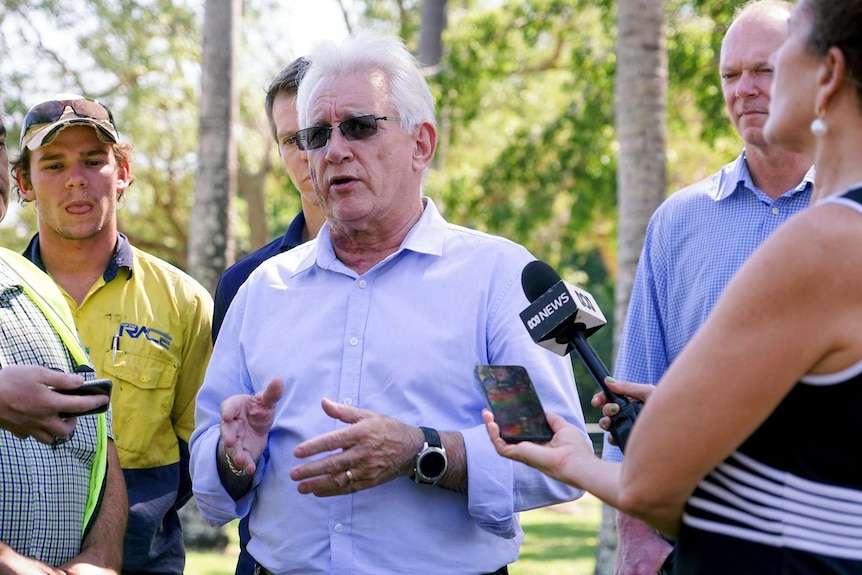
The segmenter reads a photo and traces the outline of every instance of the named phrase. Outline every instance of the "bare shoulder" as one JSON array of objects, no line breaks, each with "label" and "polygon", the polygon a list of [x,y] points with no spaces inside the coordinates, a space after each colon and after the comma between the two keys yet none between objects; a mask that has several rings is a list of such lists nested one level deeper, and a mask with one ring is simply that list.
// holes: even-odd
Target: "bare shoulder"
[{"label": "bare shoulder", "polygon": [[852,206],[832,203],[812,207],[798,215],[774,235],[774,240],[764,244],[764,260],[768,262],[785,261],[772,277],[776,281],[775,293],[777,304],[786,310],[790,306],[796,307],[805,318],[796,317],[797,325],[804,324],[812,345],[822,344],[822,356],[812,369],[812,373],[830,373],[855,364],[862,355],[862,296],[862,212]]}]

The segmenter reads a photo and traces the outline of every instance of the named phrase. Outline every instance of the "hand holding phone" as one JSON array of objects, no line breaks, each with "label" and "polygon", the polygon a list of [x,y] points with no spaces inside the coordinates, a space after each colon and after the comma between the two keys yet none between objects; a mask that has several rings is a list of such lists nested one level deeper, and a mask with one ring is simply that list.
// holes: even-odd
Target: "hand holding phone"
[{"label": "hand holding phone", "polygon": [[[80,387],[72,389],[66,389],[54,388],[55,392],[66,395],[84,396],[97,395],[105,395],[110,398],[113,384],[110,379],[105,378],[89,381],[85,381]],[[76,417],[107,412],[109,401],[102,405],[82,412],[70,413],[61,412],[59,415],[64,418]]]},{"label": "hand holding phone", "polygon": [[499,428],[502,439],[510,444],[524,441],[549,442],[554,434],[547,421],[542,405],[525,368],[520,366],[477,365],[474,371],[482,389],[489,407]]}]

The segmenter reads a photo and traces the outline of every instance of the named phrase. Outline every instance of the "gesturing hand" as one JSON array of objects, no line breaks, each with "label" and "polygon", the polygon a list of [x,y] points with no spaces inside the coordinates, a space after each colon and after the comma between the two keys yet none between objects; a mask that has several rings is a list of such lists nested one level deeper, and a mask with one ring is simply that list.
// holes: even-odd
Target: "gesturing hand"
[{"label": "gesturing hand", "polygon": [[256,471],[258,461],[266,446],[269,432],[274,422],[276,405],[283,395],[285,383],[280,379],[273,379],[264,390],[252,395],[234,395],[225,400],[220,407],[221,419],[220,430],[225,452],[237,469],[243,470],[250,475]]},{"label": "gesturing hand", "polygon": [[368,410],[343,405],[324,398],[321,405],[328,415],[350,425],[344,428],[317,436],[298,445],[294,451],[296,457],[303,458],[327,452],[334,452],[329,455],[297,466],[291,472],[291,479],[300,482],[297,488],[300,493],[312,493],[318,496],[339,495],[373,487],[389,481],[412,470],[412,460],[422,442],[422,435],[419,429]]}]

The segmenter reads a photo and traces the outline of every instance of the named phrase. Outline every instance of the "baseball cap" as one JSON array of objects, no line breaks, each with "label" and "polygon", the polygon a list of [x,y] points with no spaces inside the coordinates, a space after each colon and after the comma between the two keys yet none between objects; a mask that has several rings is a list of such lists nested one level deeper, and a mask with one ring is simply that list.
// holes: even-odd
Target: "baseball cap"
[{"label": "baseball cap", "polygon": [[54,99],[45,101],[30,108],[24,119],[18,148],[22,150],[26,147],[32,151],[50,143],[62,129],[72,125],[88,125],[94,128],[100,140],[106,143],[118,143],[119,134],[115,126],[112,114],[106,106],[95,100],[76,94],[57,94]]}]

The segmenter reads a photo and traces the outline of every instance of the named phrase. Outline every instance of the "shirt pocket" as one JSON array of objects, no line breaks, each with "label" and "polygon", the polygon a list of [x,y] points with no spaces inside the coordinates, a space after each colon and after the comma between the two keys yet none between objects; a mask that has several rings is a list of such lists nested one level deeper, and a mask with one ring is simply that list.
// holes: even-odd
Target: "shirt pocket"
[{"label": "shirt pocket", "polygon": [[157,353],[139,353],[124,351],[118,353],[116,362],[110,361],[111,351],[102,366],[106,376],[114,380],[115,385],[112,395],[113,427],[114,439],[123,468],[143,468],[152,466],[155,461],[163,460],[165,443],[175,444],[175,436],[172,423],[172,413],[178,367],[170,357]]}]

